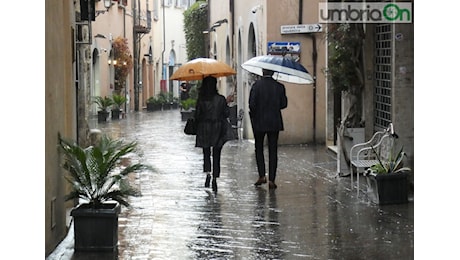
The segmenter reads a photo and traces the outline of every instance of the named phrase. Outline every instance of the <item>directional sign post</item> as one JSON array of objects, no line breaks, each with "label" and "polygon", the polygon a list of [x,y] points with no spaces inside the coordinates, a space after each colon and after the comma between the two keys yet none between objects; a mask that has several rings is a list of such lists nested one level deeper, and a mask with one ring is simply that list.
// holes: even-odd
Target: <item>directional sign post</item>
[{"label": "directional sign post", "polygon": [[287,25],[282,25],[281,28],[281,34],[288,34],[305,33],[309,33],[322,32],[322,25],[318,23],[319,24],[307,24]]}]

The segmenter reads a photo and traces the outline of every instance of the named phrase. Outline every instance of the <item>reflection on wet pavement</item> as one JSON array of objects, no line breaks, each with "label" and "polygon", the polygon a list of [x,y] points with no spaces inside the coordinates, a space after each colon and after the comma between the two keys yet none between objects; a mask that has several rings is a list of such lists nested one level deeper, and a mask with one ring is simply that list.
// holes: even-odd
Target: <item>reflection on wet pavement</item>
[{"label": "reflection on wet pavement", "polygon": [[131,198],[132,208],[123,208],[120,217],[118,259],[414,259],[414,223],[413,202],[399,205],[378,206],[371,203],[364,197],[357,197],[355,192],[350,190],[348,178],[337,177],[335,173],[336,164],[334,155],[329,152],[324,145],[315,146],[303,145],[281,146],[279,150],[278,189],[270,191],[266,185],[256,188],[253,184],[257,177],[253,143],[247,140],[228,142],[222,152],[222,172],[218,182],[219,189],[216,194],[204,186],[205,175],[202,171],[202,154],[200,149],[194,147],[194,137],[184,135],[182,130],[185,123],[181,121],[179,110],[130,114],[128,118],[97,126],[104,132],[128,140],[137,140],[142,154],[142,160],[155,168],[155,172],[143,172],[132,178],[141,190],[143,196]]}]

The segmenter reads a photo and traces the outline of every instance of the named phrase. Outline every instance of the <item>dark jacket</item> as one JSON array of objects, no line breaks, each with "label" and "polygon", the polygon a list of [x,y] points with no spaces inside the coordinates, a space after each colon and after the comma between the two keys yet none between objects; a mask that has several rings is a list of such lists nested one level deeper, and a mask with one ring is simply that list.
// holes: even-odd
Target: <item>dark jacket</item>
[{"label": "dark jacket", "polygon": [[284,128],[281,110],[287,107],[287,98],[284,85],[278,82],[271,77],[267,76],[255,82],[250,90],[249,103],[250,114],[253,131],[282,131]]},{"label": "dark jacket", "polygon": [[222,139],[222,124],[224,120],[229,117],[230,111],[229,107],[227,105],[225,97],[221,95],[214,95],[210,100],[199,99],[197,101],[195,115],[195,119],[197,123],[196,147],[205,147],[222,146],[224,142]]}]

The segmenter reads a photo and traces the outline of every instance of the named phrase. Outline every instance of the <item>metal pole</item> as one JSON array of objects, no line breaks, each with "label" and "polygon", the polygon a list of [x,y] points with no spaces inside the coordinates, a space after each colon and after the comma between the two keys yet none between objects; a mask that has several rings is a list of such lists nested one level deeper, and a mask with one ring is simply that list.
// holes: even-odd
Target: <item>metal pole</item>
[{"label": "metal pole", "polygon": [[134,100],[135,106],[134,110],[139,112],[139,107],[138,86],[138,80],[139,82],[138,75],[138,52],[137,50],[138,46],[137,41],[136,22],[137,24],[136,17],[136,1],[133,1],[133,46],[134,66]]},{"label": "metal pole", "polygon": [[164,65],[164,55],[166,47],[165,40],[166,42],[165,35],[165,9],[164,0],[162,0],[162,5],[163,11],[162,9],[163,17],[163,47],[161,60],[162,60],[161,66],[162,72],[162,78],[163,80],[166,79]]}]

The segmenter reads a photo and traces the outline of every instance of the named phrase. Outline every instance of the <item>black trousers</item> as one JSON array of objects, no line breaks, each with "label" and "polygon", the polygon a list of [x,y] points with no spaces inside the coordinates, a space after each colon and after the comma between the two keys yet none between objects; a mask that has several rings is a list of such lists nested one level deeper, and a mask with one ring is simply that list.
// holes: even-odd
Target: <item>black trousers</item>
[{"label": "black trousers", "polygon": [[266,173],[265,170],[264,147],[264,142],[265,134],[267,137],[268,144],[269,166],[269,180],[274,182],[276,178],[276,174],[278,161],[277,151],[278,145],[279,131],[272,131],[268,132],[254,131],[255,145],[255,152],[258,171],[259,177],[264,177]]},{"label": "black trousers", "polygon": [[[215,146],[216,147],[212,147],[212,176],[215,178],[220,177],[220,160],[221,156],[222,146],[219,147]],[[203,148],[204,173],[205,172],[211,172],[211,147],[205,147],[207,148]]]}]

